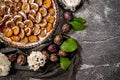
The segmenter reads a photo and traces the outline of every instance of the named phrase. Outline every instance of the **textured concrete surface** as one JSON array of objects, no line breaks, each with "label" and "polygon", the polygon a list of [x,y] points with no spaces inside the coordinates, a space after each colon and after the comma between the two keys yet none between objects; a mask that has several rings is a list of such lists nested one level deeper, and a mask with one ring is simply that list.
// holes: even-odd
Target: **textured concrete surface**
[{"label": "textured concrete surface", "polygon": [[71,36],[77,39],[81,45],[83,49],[82,54],[81,52],[82,60],[82,65],[78,70],[77,77],[76,75],[76,80],[120,80],[119,73],[120,75],[120,7],[120,1],[118,0],[90,0],[88,5],[87,2],[83,7],[76,12],[75,15],[80,17],[84,17],[87,21],[86,25],[88,26],[86,29],[86,30],[80,32],[76,32],[73,34],[71,34]]}]

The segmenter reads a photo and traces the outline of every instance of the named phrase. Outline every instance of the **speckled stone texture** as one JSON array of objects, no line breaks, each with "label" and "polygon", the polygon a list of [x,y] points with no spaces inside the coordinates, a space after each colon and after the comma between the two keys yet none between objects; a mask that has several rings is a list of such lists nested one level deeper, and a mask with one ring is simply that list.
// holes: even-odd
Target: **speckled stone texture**
[{"label": "speckled stone texture", "polygon": [[89,3],[85,3],[83,7],[76,12],[75,15],[79,17],[84,17],[87,21],[86,26],[87,24],[87,26],[86,30],[77,32],[75,32],[72,34],[70,35],[75,38],[76,38],[81,45],[83,50],[81,54],[82,58],[82,65],[78,70],[76,78],[76,80],[120,80],[120,42],[120,5],[120,1],[118,0],[90,0]]}]

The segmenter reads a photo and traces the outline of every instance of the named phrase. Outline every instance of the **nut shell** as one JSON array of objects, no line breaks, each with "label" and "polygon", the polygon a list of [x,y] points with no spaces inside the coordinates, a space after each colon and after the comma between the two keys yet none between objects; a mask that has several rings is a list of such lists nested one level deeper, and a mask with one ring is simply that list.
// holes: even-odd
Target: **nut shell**
[{"label": "nut shell", "polygon": [[25,65],[26,63],[26,57],[23,55],[19,55],[17,59],[17,63],[20,65]]}]

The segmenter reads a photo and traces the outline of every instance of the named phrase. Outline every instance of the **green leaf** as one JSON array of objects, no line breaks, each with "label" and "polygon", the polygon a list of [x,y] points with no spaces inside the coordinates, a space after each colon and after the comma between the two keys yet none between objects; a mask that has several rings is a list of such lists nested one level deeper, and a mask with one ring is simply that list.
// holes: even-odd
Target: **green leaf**
[{"label": "green leaf", "polygon": [[64,41],[60,47],[61,49],[62,50],[66,52],[71,52],[75,51],[78,47],[78,43],[76,42],[77,41],[72,38],[68,38],[66,41]]},{"label": "green leaf", "polygon": [[86,20],[82,18],[77,18],[77,17],[72,20],[83,24],[87,21]]},{"label": "green leaf", "polygon": [[70,58],[60,57],[60,65],[63,70],[67,70],[69,67],[71,63],[72,62],[68,59]]},{"label": "green leaf", "polygon": [[70,24],[72,25],[73,29],[77,31],[80,30],[84,30],[85,28],[84,24],[80,23],[76,21],[71,21]]}]

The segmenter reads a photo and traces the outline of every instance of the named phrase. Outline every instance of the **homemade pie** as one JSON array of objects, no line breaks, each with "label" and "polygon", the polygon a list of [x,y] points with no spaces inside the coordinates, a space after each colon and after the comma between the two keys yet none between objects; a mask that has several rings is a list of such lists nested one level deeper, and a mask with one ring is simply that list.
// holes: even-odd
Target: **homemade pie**
[{"label": "homemade pie", "polygon": [[56,19],[56,9],[55,5],[54,0],[0,0],[0,38],[4,41],[11,45],[17,46],[20,47],[28,47],[36,45],[41,43],[50,35],[51,35],[55,27]]}]

